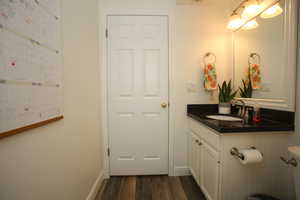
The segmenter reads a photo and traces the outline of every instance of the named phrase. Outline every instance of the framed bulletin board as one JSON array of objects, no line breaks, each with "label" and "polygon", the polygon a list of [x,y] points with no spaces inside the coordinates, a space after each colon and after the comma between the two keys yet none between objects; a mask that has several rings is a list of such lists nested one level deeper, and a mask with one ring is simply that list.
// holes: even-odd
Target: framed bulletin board
[{"label": "framed bulletin board", "polygon": [[60,0],[1,0],[0,3],[0,138],[9,136],[59,120],[63,118],[62,102],[63,92],[62,77],[63,79],[61,42],[61,27],[60,10],[61,4]]}]

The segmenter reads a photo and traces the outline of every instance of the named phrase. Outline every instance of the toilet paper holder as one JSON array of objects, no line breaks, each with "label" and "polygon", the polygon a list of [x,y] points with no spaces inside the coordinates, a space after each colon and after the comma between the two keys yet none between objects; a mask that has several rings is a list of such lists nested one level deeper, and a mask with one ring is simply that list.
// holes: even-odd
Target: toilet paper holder
[{"label": "toilet paper holder", "polygon": [[[230,153],[231,155],[237,157],[242,160],[246,159],[245,158],[245,156],[241,153],[239,151],[236,147],[232,147],[234,148],[231,148]],[[249,148],[251,149],[257,149],[257,148],[253,146],[251,147]]]}]

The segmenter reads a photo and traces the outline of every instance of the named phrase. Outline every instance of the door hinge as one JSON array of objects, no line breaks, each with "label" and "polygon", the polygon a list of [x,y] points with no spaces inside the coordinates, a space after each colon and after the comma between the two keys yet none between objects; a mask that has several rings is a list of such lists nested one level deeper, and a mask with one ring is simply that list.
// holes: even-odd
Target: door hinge
[{"label": "door hinge", "polygon": [[107,155],[110,156],[110,148],[107,148]]},{"label": "door hinge", "polygon": [[105,34],[106,38],[108,38],[108,29],[106,29]]}]

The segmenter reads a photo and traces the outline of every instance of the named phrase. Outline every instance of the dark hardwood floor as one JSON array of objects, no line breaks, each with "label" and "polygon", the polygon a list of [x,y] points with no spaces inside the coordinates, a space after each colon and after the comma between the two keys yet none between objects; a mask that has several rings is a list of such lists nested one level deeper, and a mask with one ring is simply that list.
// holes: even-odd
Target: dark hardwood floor
[{"label": "dark hardwood floor", "polygon": [[191,176],[176,177],[160,176],[133,176],[131,177],[112,177],[108,180],[105,180],[103,185],[98,194],[95,200],[205,200],[205,198],[199,187]]}]

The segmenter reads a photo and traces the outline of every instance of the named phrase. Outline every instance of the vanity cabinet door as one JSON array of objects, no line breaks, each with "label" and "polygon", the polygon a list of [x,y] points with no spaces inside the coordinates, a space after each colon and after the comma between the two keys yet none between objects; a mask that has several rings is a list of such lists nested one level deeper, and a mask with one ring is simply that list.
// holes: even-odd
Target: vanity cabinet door
[{"label": "vanity cabinet door", "polygon": [[200,170],[201,184],[201,188],[208,200],[217,200],[218,198],[219,182],[219,152],[213,148],[208,144],[206,142],[202,141],[201,150],[202,154],[202,158]]},{"label": "vanity cabinet door", "polygon": [[201,153],[200,142],[201,142],[199,137],[198,137],[193,133],[191,132],[190,131],[188,143],[189,141],[188,148],[188,163],[190,171],[192,175],[198,184],[200,185],[200,169]]}]

